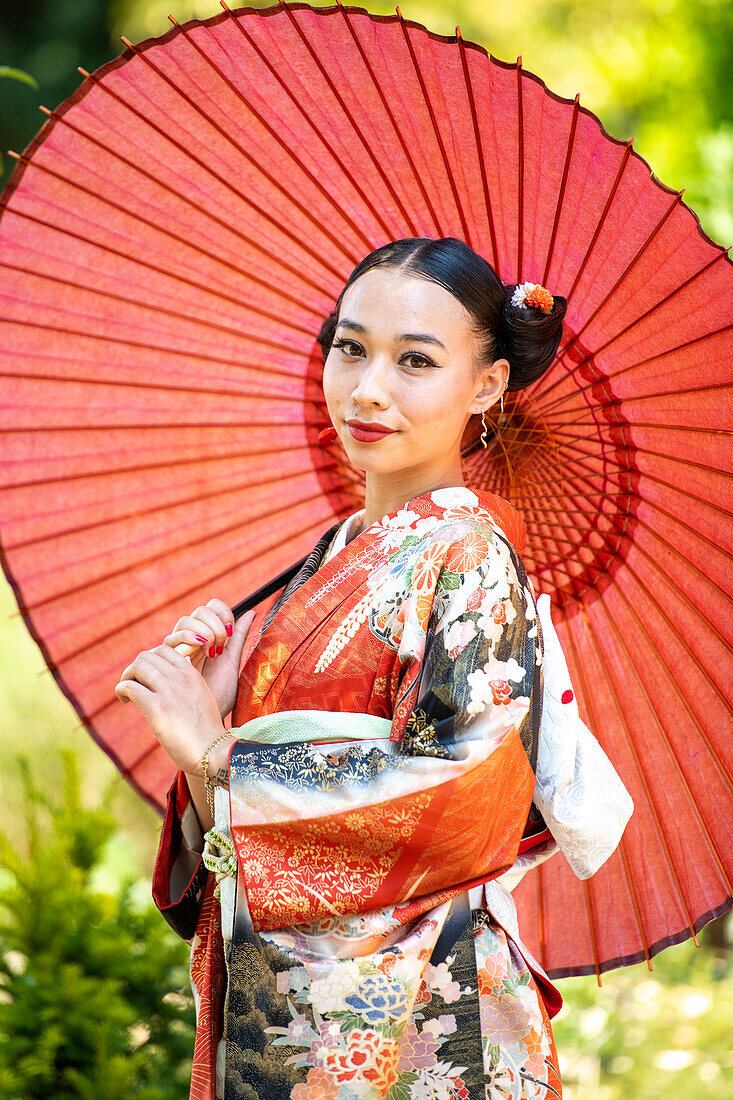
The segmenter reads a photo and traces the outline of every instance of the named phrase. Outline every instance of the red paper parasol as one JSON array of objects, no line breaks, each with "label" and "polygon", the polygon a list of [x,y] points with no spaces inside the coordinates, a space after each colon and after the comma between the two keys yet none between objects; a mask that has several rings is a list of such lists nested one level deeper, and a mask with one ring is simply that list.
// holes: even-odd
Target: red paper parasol
[{"label": "red paper parasol", "polygon": [[618,850],[591,880],[580,882],[559,857],[529,874],[516,890],[522,933],[551,975],[598,971],[642,959],[687,936],[730,906],[731,813],[729,604],[730,368],[733,273],[724,251],[705,236],[690,208],[652,176],[646,163],[579,104],[553,95],[537,77],[459,38],[436,35],[398,15],[377,18],[358,8],[291,5],[195,20],[127,50],[92,76],[48,120],[22,157],[2,197],[3,365],[2,561],[24,618],[57,681],[89,730],[140,793],[159,808],[173,771],[136,708],[118,706],[113,689],[121,669],[192,607],[216,594],[234,603],[306,553],[329,525],[360,506],[362,482],[343,459],[314,445],[324,419],[316,335],[351,269],[366,253],[389,240],[413,235],[460,237],[495,264],[504,281],[538,281],[569,299],[566,336],[557,363],[538,384],[515,395],[489,460],[475,450],[466,459],[468,480],[515,500],[530,529],[526,563],[539,591],[549,592],[584,716],[626,782],[637,807]]}]

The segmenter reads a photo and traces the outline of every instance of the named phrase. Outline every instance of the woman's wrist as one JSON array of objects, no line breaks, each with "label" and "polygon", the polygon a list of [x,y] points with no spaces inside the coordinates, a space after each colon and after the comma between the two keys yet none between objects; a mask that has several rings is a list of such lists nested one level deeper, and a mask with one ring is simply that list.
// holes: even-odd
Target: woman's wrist
[{"label": "woman's wrist", "polygon": [[208,772],[209,780],[212,786],[221,786],[228,789],[229,783],[229,756],[231,749],[231,740],[237,736],[232,732],[229,737],[221,741],[213,747],[209,755],[208,764]]}]

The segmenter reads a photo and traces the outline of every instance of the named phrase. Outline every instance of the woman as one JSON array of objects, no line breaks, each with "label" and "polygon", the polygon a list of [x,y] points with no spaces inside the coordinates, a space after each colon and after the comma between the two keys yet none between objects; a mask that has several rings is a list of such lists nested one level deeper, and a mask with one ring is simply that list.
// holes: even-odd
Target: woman
[{"label": "woman", "polygon": [[[574,709],[556,720],[570,685],[546,608],[541,620],[521,559],[525,525],[506,500],[464,486],[459,448],[468,422],[548,368],[560,341],[565,301],[536,286],[505,287],[491,266],[458,239],[409,238],[380,247],[355,267],[319,337],[325,358],[323,387],[332,423],[353,465],[366,473],[365,509],[329,529],[274,603],[240,671],[240,660],[253,616],[239,618],[218,598],[180,620],[162,645],[142,654],[123,672],[117,695],[138,705],[180,771],[169,796],[154,879],[155,902],[178,933],[190,941],[197,1028],[191,1096],[309,1100],[561,1096],[561,1083],[550,1020],[562,1004],[559,992],[520,941],[510,889],[528,868],[562,848],[579,877],[591,875],[615,847],[631,811],[628,796]],[[545,705],[555,724],[543,727],[543,635],[552,634],[553,674],[546,674]],[[590,756],[599,787],[584,801],[577,761]],[[556,753],[563,721],[575,740]],[[559,795],[573,789],[569,812]]]}]

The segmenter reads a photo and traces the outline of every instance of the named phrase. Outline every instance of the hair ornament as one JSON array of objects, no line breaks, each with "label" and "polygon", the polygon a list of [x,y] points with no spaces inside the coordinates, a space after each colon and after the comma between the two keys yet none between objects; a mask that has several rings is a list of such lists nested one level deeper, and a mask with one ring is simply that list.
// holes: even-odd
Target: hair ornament
[{"label": "hair ornament", "polygon": [[530,282],[525,282],[516,286],[510,303],[516,307],[525,308],[534,307],[546,314],[551,313],[554,305],[554,299],[551,293],[543,286]]}]

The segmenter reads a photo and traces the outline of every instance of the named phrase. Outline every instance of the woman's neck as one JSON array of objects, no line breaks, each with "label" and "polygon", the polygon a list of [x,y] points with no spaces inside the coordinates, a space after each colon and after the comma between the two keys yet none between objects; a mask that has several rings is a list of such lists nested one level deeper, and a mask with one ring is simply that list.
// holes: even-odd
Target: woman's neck
[{"label": "woman's neck", "polygon": [[386,474],[367,472],[366,477],[364,514],[361,525],[362,531],[386,514],[398,509],[408,501],[435,490],[448,487],[465,485],[460,457],[455,464],[440,470],[422,469],[418,471],[407,470],[403,472]]}]

